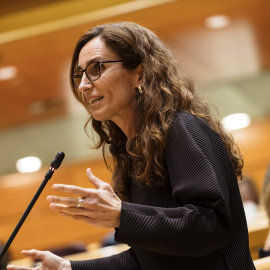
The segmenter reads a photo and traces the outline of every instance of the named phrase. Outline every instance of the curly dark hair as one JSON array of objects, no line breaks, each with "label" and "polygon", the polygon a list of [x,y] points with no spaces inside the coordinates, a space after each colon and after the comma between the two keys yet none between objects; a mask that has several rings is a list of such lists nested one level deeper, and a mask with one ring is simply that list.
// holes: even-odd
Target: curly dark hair
[{"label": "curly dark hair", "polygon": [[[128,200],[128,186],[131,177],[141,184],[151,185],[155,184],[161,185],[167,182],[167,172],[165,159],[168,134],[170,125],[176,112],[185,111],[204,119],[221,137],[231,158],[237,177],[242,178],[243,161],[239,149],[234,142],[232,136],[225,131],[219,120],[214,118],[211,114],[210,106],[201,98],[195,90],[192,80],[187,77],[180,67],[169,48],[150,30],[135,23],[129,22],[119,22],[121,23],[106,24],[94,27],[81,36],[76,45],[71,63],[70,80],[73,92],[78,101],[82,103],[90,115],[85,127],[86,132],[90,123],[99,136],[99,140],[96,144],[96,148],[102,147],[104,160],[107,165],[105,151],[107,144],[113,160],[113,182],[114,190],[122,200]],[[127,138],[120,128],[112,121],[98,121],[93,118],[83,94],[78,91],[73,81],[72,76],[77,67],[79,54],[83,46],[95,37],[101,38],[110,49],[125,61],[122,66],[131,70],[136,68],[141,62],[143,66],[143,94],[137,96],[134,112],[136,116],[132,124],[132,128],[135,132],[135,136]]]}]

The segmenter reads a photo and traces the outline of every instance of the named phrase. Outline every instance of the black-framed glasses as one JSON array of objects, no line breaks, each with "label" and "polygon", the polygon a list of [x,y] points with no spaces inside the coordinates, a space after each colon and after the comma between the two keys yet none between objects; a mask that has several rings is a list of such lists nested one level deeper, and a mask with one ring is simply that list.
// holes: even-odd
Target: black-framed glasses
[{"label": "black-framed glasses", "polygon": [[100,60],[99,61],[95,61],[91,62],[87,65],[85,69],[81,70],[75,71],[72,76],[74,85],[78,88],[81,82],[84,71],[86,75],[86,76],[90,82],[91,82],[95,81],[101,77],[101,75],[105,68],[103,64],[104,63],[111,63],[126,62],[122,60],[108,60],[104,61]]}]

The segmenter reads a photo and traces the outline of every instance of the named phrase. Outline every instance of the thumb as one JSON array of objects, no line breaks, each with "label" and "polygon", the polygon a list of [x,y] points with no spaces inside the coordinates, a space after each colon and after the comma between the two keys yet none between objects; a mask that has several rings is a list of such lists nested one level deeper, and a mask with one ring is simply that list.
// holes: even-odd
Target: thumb
[{"label": "thumb", "polygon": [[105,182],[104,182],[95,176],[93,174],[90,168],[89,167],[86,171],[88,178],[88,179],[90,182],[91,183],[97,188],[98,188],[98,189],[102,187]]},{"label": "thumb", "polygon": [[29,257],[31,257],[35,259],[42,259],[43,255],[43,252],[33,249],[31,250],[22,250],[22,252],[21,252],[24,256]]}]

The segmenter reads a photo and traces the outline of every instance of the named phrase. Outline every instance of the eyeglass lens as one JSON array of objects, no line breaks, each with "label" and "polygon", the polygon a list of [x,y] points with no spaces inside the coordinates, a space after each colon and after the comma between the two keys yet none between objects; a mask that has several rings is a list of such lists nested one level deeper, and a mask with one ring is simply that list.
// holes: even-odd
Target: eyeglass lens
[{"label": "eyeglass lens", "polygon": [[[91,82],[97,80],[101,75],[101,63],[99,62],[97,63],[92,63],[86,67],[86,68],[85,72],[87,77]],[[83,74],[84,71],[76,71],[73,75],[73,81],[76,87],[78,88],[81,82]]]}]

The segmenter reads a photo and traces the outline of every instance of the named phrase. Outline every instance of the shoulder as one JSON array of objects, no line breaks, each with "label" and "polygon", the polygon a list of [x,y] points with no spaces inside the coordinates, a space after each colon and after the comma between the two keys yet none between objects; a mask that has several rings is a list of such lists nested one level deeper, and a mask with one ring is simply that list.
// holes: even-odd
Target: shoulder
[{"label": "shoulder", "polygon": [[195,116],[190,113],[183,111],[179,111],[181,112],[177,112],[174,116],[172,124],[172,127],[176,127],[180,125],[180,126],[184,126],[187,128],[189,128],[193,126],[197,126],[203,128],[210,128],[209,124],[206,121],[199,117]]},{"label": "shoulder", "polygon": [[221,167],[226,171],[231,171],[231,161],[224,142],[219,134],[203,119],[186,112],[177,112],[171,125],[171,128],[169,132],[167,147],[167,163],[171,163],[177,166],[177,163],[174,162],[175,159],[181,160],[181,163],[186,164],[187,159],[189,164],[202,164],[204,161],[209,164],[214,168]]},{"label": "shoulder", "polygon": [[169,142],[176,142],[181,143],[183,146],[192,142],[192,144],[194,143],[201,148],[203,148],[210,145],[214,145],[219,147],[224,148],[224,143],[219,134],[214,130],[210,126],[205,120],[199,117],[193,115],[187,112],[182,111],[176,113],[172,122],[169,133]]},{"label": "shoulder", "polygon": [[181,112],[177,112],[174,116],[170,129],[171,129],[171,132],[184,133],[189,133],[190,135],[194,135],[202,133],[215,133],[214,131],[209,125],[206,121],[199,117],[195,116],[190,113],[182,111]]}]

